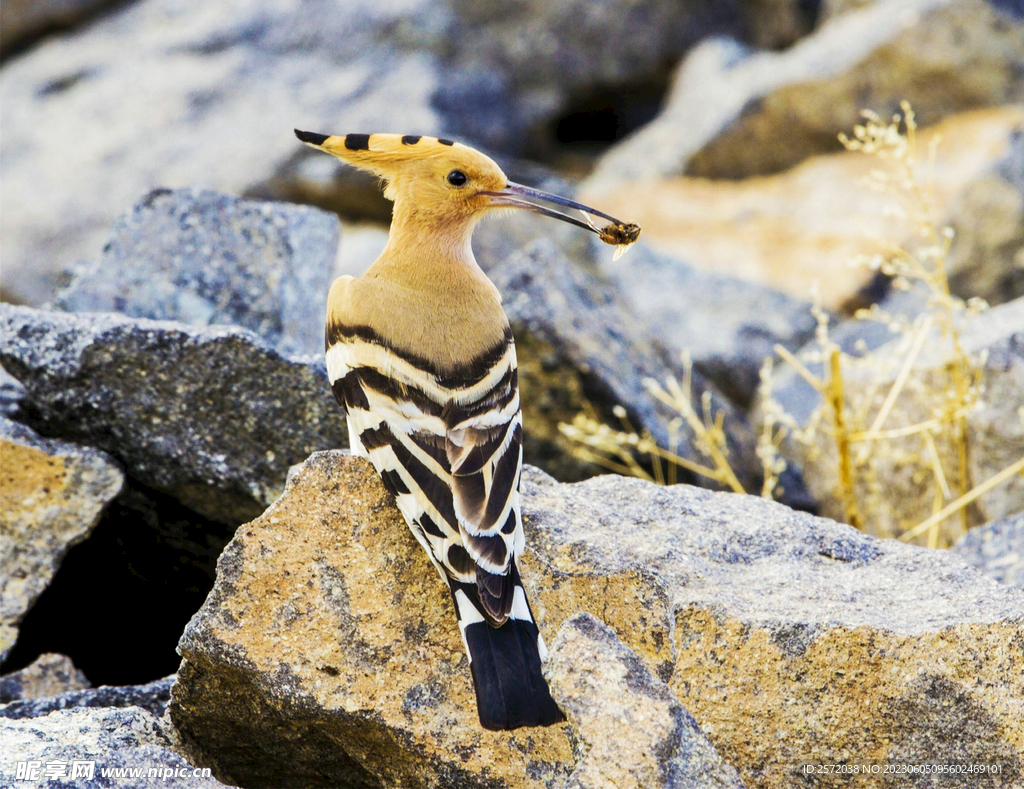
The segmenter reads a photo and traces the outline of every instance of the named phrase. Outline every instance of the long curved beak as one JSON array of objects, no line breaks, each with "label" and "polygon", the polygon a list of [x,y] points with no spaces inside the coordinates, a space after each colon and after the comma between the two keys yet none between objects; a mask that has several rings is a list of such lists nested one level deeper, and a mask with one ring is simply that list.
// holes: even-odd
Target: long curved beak
[{"label": "long curved beak", "polygon": [[[639,235],[640,229],[638,225],[624,222],[596,209],[560,196],[514,183],[509,182],[504,189],[497,191],[484,191],[480,193],[491,198],[491,206],[518,208],[560,220],[595,233],[605,242],[623,245],[633,243]],[[583,212],[584,221],[569,214],[540,205],[535,201],[546,202]],[[590,218],[592,216],[606,220],[611,224],[603,228],[598,227]]]}]

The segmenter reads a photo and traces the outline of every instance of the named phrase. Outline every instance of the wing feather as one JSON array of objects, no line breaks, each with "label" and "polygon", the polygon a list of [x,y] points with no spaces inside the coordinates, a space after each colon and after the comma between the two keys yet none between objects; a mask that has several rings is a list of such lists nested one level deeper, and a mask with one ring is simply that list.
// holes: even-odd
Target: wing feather
[{"label": "wing feather", "polygon": [[514,345],[509,337],[505,351],[489,355],[491,368],[475,370],[464,387],[416,366],[392,350],[352,333],[337,340],[328,350],[328,369],[335,395],[347,412],[354,451],[367,456],[394,495],[400,510],[439,571],[458,582],[476,585],[485,618],[499,625],[512,614],[515,581],[511,569],[524,544],[519,498],[522,457],[522,426]]}]

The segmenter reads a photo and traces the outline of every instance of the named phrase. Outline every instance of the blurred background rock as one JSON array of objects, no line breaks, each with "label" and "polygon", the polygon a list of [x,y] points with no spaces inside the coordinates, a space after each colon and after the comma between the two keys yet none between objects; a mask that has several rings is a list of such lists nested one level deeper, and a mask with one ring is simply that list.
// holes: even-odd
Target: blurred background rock
[{"label": "blurred background rock", "polygon": [[[939,201],[951,216],[980,210],[971,183],[993,175],[1021,125],[1024,94],[1024,7],[1011,0],[729,0],[524,0],[496,5],[456,0],[233,1],[197,7],[169,0],[42,0],[30,3],[3,3],[2,97],[3,298],[30,305],[49,302],[64,270],[79,260],[98,258],[113,220],[153,187],[206,187],[236,195],[296,200],[338,210],[346,220],[386,221],[389,209],[372,182],[296,145],[292,126],[340,132],[389,130],[450,135],[493,152],[512,174],[550,172],[585,183],[584,193],[643,223],[647,241],[693,265],[772,285],[805,299],[809,278],[826,280],[828,305],[842,305],[859,284],[854,276],[827,274],[865,235],[858,226],[871,198],[828,188],[858,168],[840,154],[835,132],[852,126],[865,106],[887,116],[907,98],[926,127],[944,122]],[[1021,190],[991,197],[1012,214]],[[972,249],[1000,240],[971,237]]]}]

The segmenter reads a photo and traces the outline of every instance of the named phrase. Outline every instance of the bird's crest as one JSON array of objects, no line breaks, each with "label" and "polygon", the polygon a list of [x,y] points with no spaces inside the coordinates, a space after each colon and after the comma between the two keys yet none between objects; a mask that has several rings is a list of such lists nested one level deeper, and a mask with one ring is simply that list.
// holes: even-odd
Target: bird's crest
[{"label": "bird's crest", "polygon": [[471,147],[448,139],[428,136],[386,133],[333,135],[325,135],[296,129],[295,133],[299,140],[313,147],[331,154],[353,167],[370,172],[384,179],[389,185],[384,194],[389,199],[395,199],[394,183],[396,178],[415,172],[425,172],[422,168],[449,165],[453,168],[481,169],[499,175],[503,186],[505,179],[497,165],[487,156]]},{"label": "bird's crest", "polygon": [[334,136],[295,130],[298,139],[311,146],[335,155],[353,166],[383,175],[389,175],[396,164],[450,156],[457,151],[461,153],[474,152],[472,148],[447,139],[427,136],[384,133],[365,134],[355,133]]}]

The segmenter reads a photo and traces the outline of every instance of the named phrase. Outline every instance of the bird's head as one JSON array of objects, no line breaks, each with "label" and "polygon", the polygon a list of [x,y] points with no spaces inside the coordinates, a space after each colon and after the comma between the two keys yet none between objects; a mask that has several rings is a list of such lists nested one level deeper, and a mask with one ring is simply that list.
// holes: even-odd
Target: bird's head
[{"label": "bird's head", "polygon": [[[396,203],[396,214],[432,225],[457,225],[471,228],[482,215],[495,208],[518,208],[559,219],[596,233],[606,242],[622,246],[630,244],[639,236],[639,226],[621,222],[597,210],[564,198],[510,182],[497,164],[488,156],[466,145],[441,138],[380,133],[333,136],[295,130],[298,139],[311,146],[332,154],[354,167],[371,172],[386,181],[384,196]],[[583,212],[585,221],[540,204],[552,204]],[[589,217],[599,217],[612,223],[600,229]]]}]

